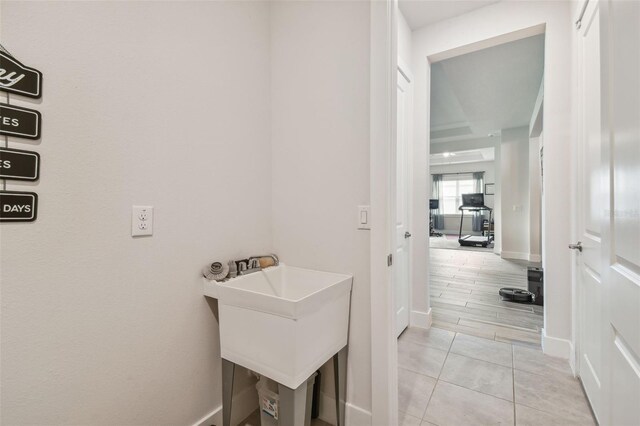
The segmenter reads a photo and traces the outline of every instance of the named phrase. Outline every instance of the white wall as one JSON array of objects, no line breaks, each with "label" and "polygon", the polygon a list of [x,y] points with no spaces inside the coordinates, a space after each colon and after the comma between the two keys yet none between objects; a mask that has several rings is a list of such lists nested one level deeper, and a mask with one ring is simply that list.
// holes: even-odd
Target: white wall
[{"label": "white wall", "polygon": [[[36,184],[8,183],[7,190],[35,190],[40,196],[38,221],[31,224],[5,224],[1,225],[2,315],[1,322],[2,424],[193,424],[221,403],[221,379],[216,305],[202,297],[201,267],[208,261],[262,253],[272,249],[269,96],[269,20],[268,3],[234,2],[191,3],[139,2],[2,2],[1,43],[22,61],[41,70],[45,76],[42,102],[11,96],[11,103],[37,109],[43,114],[43,137],[39,143],[9,139],[9,147],[36,150],[42,155],[41,180]],[[134,239],[129,236],[132,204],[155,205],[154,237]]]},{"label": "white wall", "polygon": [[[21,59],[43,71],[46,78],[43,103],[19,100],[15,103],[37,107],[44,115],[44,137],[37,149],[43,157],[42,179],[34,188],[40,195],[40,219],[30,226],[2,225],[2,260],[2,420],[9,424],[31,423],[188,424],[205,417],[220,405],[220,364],[216,305],[202,297],[200,271],[205,262],[276,251],[287,264],[354,273],[349,359],[349,404],[365,413],[371,409],[369,232],[356,230],[356,205],[369,203],[369,4],[363,2],[69,3],[2,3],[2,42]],[[155,236],[135,240],[129,236],[131,204],[155,205]],[[331,373],[326,371],[324,390],[331,394]],[[252,384],[239,374],[239,389]],[[8,189],[31,188],[29,184],[10,184]]]},{"label": "white wall", "polygon": [[[427,126],[429,119],[429,104],[427,94],[429,89],[430,73],[427,57],[457,49],[473,50],[475,43],[517,31],[541,25],[545,25],[545,82],[544,93],[545,161],[544,204],[551,207],[545,210],[543,221],[543,261],[545,269],[545,335],[566,342],[567,356],[571,334],[571,302],[570,255],[565,245],[570,241],[570,209],[557,207],[566,205],[570,187],[570,170],[568,166],[571,162],[569,145],[571,124],[571,32],[573,28],[570,12],[570,2],[499,2],[457,17],[434,24],[413,32],[412,43],[413,58],[412,63],[416,83],[414,87],[414,138],[416,151],[428,150],[429,138]],[[414,201],[426,203],[428,181],[420,176],[415,176],[416,194],[425,194],[424,199]],[[427,169],[427,157],[416,158],[414,170]],[[427,283],[426,270],[422,282]]]},{"label": "white wall", "polygon": [[501,136],[501,160],[500,164],[502,180],[501,191],[501,217],[502,247],[501,256],[505,258],[522,259],[527,260],[529,255],[530,238],[529,215],[529,135],[528,126],[511,129],[502,129]]},{"label": "white wall", "polygon": [[[431,191],[433,183],[432,175],[437,174],[458,173],[485,172],[484,183],[495,183],[495,161],[486,161],[481,162],[441,165],[432,165],[429,172],[429,187]],[[459,230],[460,220],[460,214],[453,215],[445,215],[444,221],[445,225],[444,230],[448,233],[452,233],[457,234]],[[472,233],[472,214],[465,214],[465,218],[463,224],[463,231],[468,234]],[[489,195],[485,195],[485,205],[494,209],[494,196]]]},{"label": "white wall", "polygon": [[[272,4],[271,41],[272,150],[273,174],[272,179],[274,248],[284,262],[300,266],[354,274],[351,318],[348,387],[348,402],[366,411],[371,410],[371,393],[369,257],[369,231],[357,231],[357,204],[369,204],[369,4],[365,2],[277,2]],[[324,386],[323,391],[332,396],[331,386]],[[323,379],[332,375],[323,373]]]},{"label": "white wall", "polygon": [[398,56],[401,61],[408,66],[411,67],[412,54],[411,41],[412,33],[411,35],[411,30],[404,16],[400,10],[397,11],[398,23]]},{"label": "white wall", "polygon": [[541,261],[541,200],[542,196],[541,191],[540,158],[540,150],[542,134],[537,138],[532,138],[529,142],[529,235],[529,249],[530,261]]}]

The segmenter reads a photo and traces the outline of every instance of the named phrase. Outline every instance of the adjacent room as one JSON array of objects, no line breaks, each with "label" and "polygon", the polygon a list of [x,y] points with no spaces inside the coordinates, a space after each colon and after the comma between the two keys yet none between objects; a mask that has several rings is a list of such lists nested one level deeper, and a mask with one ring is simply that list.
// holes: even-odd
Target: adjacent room
[{"label": "adjacent room", "polygon": [[430,150],[429,174],[430,202],[429,210],[430,282],[431,304],[434,324],[454,331],[461,330],[510,342],[515,340],[540,346],[540,331],[543,325],[542,310],[543,294],[528,293],[528,268],[541,268],[541,143],[542,123],[537,122],[543,103],[544,33],[435,62],[431,66]]},{"label": "adjacent room", "polygon": [[[400,425],[437,424],[594,424],[594,419],[586,396],[568,361],[546,355],[561,356],[560,345],[553,346],[545,330],[555,320],[562,298],[552,294],[550,310],[542,288],[559,289],[558,282],[545,283],[545,268],[554,259],[548,254],[558,246],[557,233],[543,245],[544,217],[558,218],[566,210],[556,203],[543,206],[544,164],[562,168],[558,157],[544,159],[545,95],[556,96],[545,88],[546,72],[550,71],[550,81],[558,77],[554,68],[546,68],[548,57],[554,58],[548,25],[534,25],[481,38],[467,33],[477,25],[471,16],[482,16],[487,23],[506,4],[491,2],[457,2],[453,12],[443,4],[400,1],[398,60],[397,236],[411,242],[399,245],[394,254],[400,271],[409,262],[409,275],[395,274],[398,345],[398,408]],[[421,202],[428,193],[426,212],[405,199],[403,170],[410,169],[411,197]],[[427,221],[428,250],[422,252],[420,236],[421,221]],[[409,295],[401,291],[404,275],[412,278]],[[403,315],[405,300],[411,310],[408,321]],[[404,215],[403,206],[413,204],[412,215]],[[558,152],[558,139],[548,150]],[[429,301],[428,306],[419,298],[426,294]],[[547,184],[547,194],[558,189]]]}]

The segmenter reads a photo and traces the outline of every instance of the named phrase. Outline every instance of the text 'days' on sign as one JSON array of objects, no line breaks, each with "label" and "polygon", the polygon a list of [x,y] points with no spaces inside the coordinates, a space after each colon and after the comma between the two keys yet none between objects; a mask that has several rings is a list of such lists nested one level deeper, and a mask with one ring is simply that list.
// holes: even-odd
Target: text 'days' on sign
[{"label": "text 'days' on sign", "polygon": [[37,203],[38,197],[36,193],[30,192],[6,191],[0,191],[0,222],[31,222],[36,220],[37,214]]},{"label": "text 'days' on sign", "polygon": [[40,139],[41,115],[38,111],[6,104],[0,104],[0,135],[4,135],[30,139]]},{"label": "text 'days' on sign", "polygon": [[39,99],[42,95],[42,75],[38,70],[25,66],[7,53],[0,51],[0,90],[25,96]]},{"label": "text 'days' on sign", "polygon": [[39,179],[40,156],[37,152],[5,148],[0,148],[0,179],[24,180],[29,181],[35,181]]}]

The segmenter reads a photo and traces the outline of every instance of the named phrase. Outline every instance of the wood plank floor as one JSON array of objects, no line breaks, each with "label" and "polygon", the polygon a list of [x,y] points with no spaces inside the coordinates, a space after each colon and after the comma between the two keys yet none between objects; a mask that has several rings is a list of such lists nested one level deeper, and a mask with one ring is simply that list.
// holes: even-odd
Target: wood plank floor
[{"label": "wood plank floor", "polygon": [[430,248],[430,283],[433,326],[440,328],[505,342],[540,346],[541,332],[543,325],[543,306],[502,301],[497,291],[503,287],[513,287],[527,289],[527,266],[534,264],[528,262],[507,260],[488,252],[454,250]]}]

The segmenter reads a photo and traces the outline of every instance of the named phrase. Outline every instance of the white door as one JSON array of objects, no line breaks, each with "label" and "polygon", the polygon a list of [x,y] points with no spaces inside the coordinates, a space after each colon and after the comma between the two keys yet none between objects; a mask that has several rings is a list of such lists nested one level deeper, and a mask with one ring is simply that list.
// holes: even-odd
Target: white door
[{"label": "white door", "polygon": [[410,82],[402,72],[398,71],[397,102],[397,132],[396,159],[397,163],[396,172],[396,244],[394,256],[396,325],[396,333],[398,337],[409,324],[409,298],[410,266],[409,239],[410,235],[409,226],[409,169],[408,165],[409,157],[408,153],[409,143],[409,118],[411,109]]},{"label": "white door", "polygon": [[578,254],[578,299],[580,316],[578,350],[578,367],[582,381],[599,423],[605,425],[640,425],[640,137],[640,29],[640,2],[597,1],[588,2],[581,28],[580,70],[582,99],[581,144],[581,194],[580,198],[582,252]]},{"label": "white door", "polygon": [[602,274],[601,256],[601,242],[604,224],[604,172],[602,165],[602,157],[600,79],[600,28],[598,2],[590,1],[581,24],[578,51],[580,60],[578,69],[582,98],[579,103],[581,110],[578,155],[577,161],[579,174],[578,214],[578,239],[583,247],[576,258],[579,333],[578,356],[577,362],[584,388],[589,397],[593,410],[597,415],[600,411],[603,389],[603,352],[604,298],[605,292]]},{"label": "white door", "polygon": [[605,332],[605,346],[609,375],[606,381],[606,399],[603,403],[605,420],[601,424],[622,425],[640,425],[640,81],[640,3],[636,1],[609,1],[603,2],[602,21],[604,37],[602,53],[604,68],[608,71],[603,76],[603,136],[603,163],[607,169],[606,220],[609,225],[603,237],[603,277],[609,289],[607,312],[608,321]]}]

